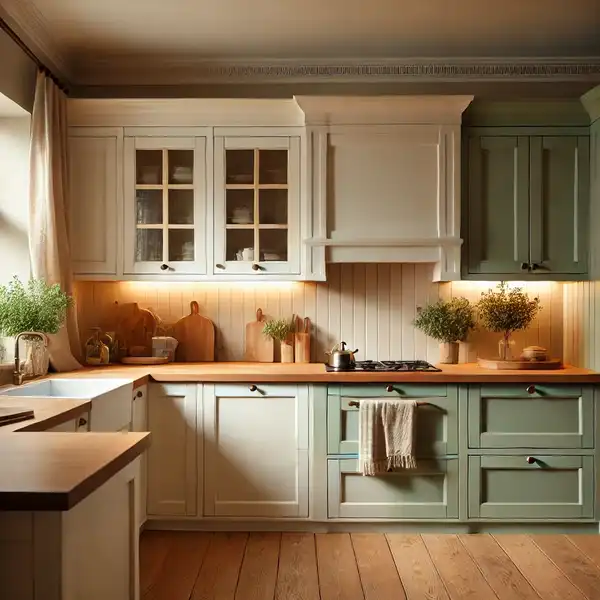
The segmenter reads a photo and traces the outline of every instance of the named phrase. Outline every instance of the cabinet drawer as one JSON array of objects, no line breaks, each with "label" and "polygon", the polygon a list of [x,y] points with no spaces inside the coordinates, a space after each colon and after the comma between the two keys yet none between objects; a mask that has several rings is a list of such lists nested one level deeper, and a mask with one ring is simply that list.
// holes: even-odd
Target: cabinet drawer
[{"label": "cabinet drawer", "polygon": [[[418,405],[416,424],[416,447],[417,455],[424,457],[457,454],[458,450],[457,435],[458,424],[457,411],[457,399],[456,394],[451,394],[447,397],[423,396],[409,396],[424,404]],[[327,408],[328,414],[328,454],[358,454],[359,414],[359,408],[350,404],[357,399],[347,396],[329,396]],[[371,399],[387,399],[389,397],[375,398]],[[366,399],[361,401],[368,402],[372,400]]]},{"label": "cabinet drawer", "polygon": [[533,455],[534,462],[530,465],[525,454],[516,456],[469,456],[469,500],[468,513],[470,518],[497,519],[589,519],[593,518],[594,492],[594,460],[592,456],[551,456]]},{"label": "cabinet drawer", "polygon": [[415,384],[394,383],[390,384],[370,384],[362,385],[352,384],[328,385],[328,395],[352,398],[373,398],[401,396],[404,397],[445,397],[448,393],[448,386],[443,384]]},{"label": "cabinet drawer", "polygon": [[248,384],[218,384],[214,386],[215,395],[219,397],[250,397],[254,398],[267,397],[293,397],[297,395],[299,386],[291,384],[263,384],[259,383],[255,384],[250,383]]},{"label": "cabinet drawer", "polygon": [[468,416],[469,448],[594,448],[594,410],[593,391],[590,387],[566,386],[523,386],[472,386],[469,391],[469,412]]},{"label": "cabinet drawer", "polygon": [[437,519],[458,518],[458,459],[422,460],[418,461],[418,469],[392,472],[372,477],[365,477],[359,472],[357,459],[330,459],[328,463],[328,518]]}]

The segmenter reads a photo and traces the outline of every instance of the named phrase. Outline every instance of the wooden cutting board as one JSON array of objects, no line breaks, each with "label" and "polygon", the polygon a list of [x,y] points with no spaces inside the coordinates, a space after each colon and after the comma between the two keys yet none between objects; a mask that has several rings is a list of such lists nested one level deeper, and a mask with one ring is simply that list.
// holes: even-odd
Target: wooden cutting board
[{"label": "wooden cutting board", "polygon": [[262,331],[264,326],[264,318],[262,310],[259,308],[256,313],[256,319],[246,325],[245,338],[245,361],[252,362],[273,362],[274,358],[274,347],[273,340],[263,335]]},{"label": "wooden cutting board", "polygon": [[214,325],[211,320],[199,314],[199,306],[196,301],[192,301],[190,305],[191,311],[190,315],[182,318],[173,326],[173,336],[179,343],[176,352],[176,361],[185,362],[211,362],[215,360],[215,330]]},{"label": "wooden cutting board", "polygon": [[486,369],[503,370],[554,370],[563,368],[561,360],[557,359],[552,359],[545,361],[533,361],[511,360],[488,359],[478,358],[478,362],[479,366]]},{"label": "wooden cutting board", "polygon": [[310,363],[310,319],[306,317],[303,321],[298,317],[296,321],[295,346],[295,363]]},{"label": "wooden cutting board", "polygon": [[35,418],[34,415],[34,411],[30,409],[19,408],[9,407],[0,407],[0,426],[14,423]]}]

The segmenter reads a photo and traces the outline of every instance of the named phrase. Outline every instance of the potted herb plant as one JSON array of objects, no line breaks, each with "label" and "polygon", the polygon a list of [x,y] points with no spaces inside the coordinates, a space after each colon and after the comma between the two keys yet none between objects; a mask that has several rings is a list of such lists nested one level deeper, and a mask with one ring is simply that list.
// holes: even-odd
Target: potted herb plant
[{"label": "potted herb plant", "polygon": [[505,282],[500,282],[495,290],[491,289],[482,293],[482,297],[477,304],[479,318],[484,328],[490,331],[501,333],[502,337],[499,343],[499,360],[511,360],[510,337],[516,331],[525,329],[529,326],[541,308],[539,298],[530,299],[526,293],[519,287],[509,288]]},{"label": "potted herb plant", "polygon": [[283,319],[275,319],[266,322],[263,328],[263,335],[270,337],[280,343],[281,353],[281,363],[289,363],[294,362],[293,345],[291,339],[291,335],[294,331],[294,322]]},{"label": "potted herb plant", "polygon": [[413,322],[414,326],[430,337],[440,342],[440,364],[454,364],[458,362],[459,350],[459,342],[465,341],[470,331],[475,328],[476,322],[473,308],[467,299],[461,297],[446,301],[442,300],[424,307]]},{"label": "potted herb plant", "polygon": [[[59,284],[49,285],[44,281],[37,279],[31,279],[24,285],[16,275],[8,284],[0,287],[0,334],[13,338],[22,332],[32,332],[44,334],[54,334],[58,332],[66,318],[67,311],[73,301],[71,297],[61,290]],[[49,359],[47,343],[36,336],[23,336],[26,351],[25,356],[24,372],[33,376],[45,375],[48,369]]]}]

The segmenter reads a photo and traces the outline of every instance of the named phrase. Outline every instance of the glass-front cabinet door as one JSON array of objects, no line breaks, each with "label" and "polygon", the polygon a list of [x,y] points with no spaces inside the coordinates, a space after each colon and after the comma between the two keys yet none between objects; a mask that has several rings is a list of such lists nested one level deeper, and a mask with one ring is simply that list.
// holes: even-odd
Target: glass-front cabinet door
[{"label": "glass-front cabinet door", "polygon": [[205,200],[206,194],[206,137],[125,137],[125,152],[125,273],[160,274],[206,274]]},{"label": "glass-front cabinet door", "polygon": [[214,164],[214,274],[300,274],[299,258],[300,224],[299,207],[300,137],[228,137],[216,136],[215,141]]}]

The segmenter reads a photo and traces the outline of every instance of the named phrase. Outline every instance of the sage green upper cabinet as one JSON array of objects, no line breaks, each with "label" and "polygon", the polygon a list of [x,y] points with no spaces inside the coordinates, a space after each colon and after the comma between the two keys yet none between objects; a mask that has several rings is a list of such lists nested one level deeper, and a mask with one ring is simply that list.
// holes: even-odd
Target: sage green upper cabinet
[{"label": "sage green upper cabinet", "polygon": [[581,107],[563,103],[545,103],[535,115],[536,103],[530,103],[528,109],[521,107],[501,111],[496,107],[483,110],[476,107],[465,119],[463,185],[463,234],[465,238],[463,276],[467,279],[583,279],[588,274],[588,242],[590,161],[588,120]]}]

